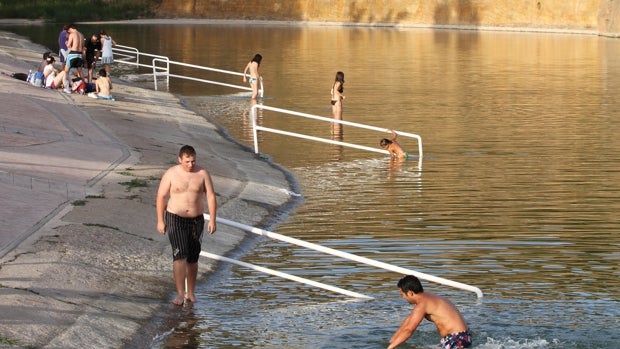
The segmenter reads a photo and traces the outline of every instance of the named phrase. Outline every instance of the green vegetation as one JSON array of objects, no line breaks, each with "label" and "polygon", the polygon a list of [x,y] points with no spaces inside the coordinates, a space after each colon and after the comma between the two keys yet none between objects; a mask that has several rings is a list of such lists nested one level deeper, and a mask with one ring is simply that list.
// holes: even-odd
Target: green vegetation
[{"label": "green vegetation", "polygon": [[0,344],[16,345],[18,344],[17,341],[16,341],[6,338],[0,336]]},{"label": "green vegetation", "polygon": [[126,186],[128,190],[132,188],[141,187],[148,187],[148,183],[144,180],[143,180],[135,178],[128,182],[121,182],[118,184]]},{"label": "green vegetation", "polygon": [[153,17],[153,10],[160,2],[160,0],[22,0],[18,1],[8,0],[0,0],[0,18],[10,18],[43,19],[47,21],[66,23],[86,21],[103,21],[145,18]]}]

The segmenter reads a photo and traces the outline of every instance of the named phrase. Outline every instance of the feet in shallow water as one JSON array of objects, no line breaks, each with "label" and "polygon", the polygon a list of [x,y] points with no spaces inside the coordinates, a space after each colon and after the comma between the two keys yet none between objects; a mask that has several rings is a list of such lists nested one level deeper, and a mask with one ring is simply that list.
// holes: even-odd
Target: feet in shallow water
[{"label": "feet in shallow water", "polygon": [[194,303],[197,301],[197,297],[196,299],[195,295],[191,295],[193,296],[186,296],[185,301],[185,302]]},{"label": "feet in shallow water", "polygon": [[178,297],[176,298],[172,301],[172,305],[173,304],[177,306],[182,306],[184,303],[184,298],[182,297]]}]

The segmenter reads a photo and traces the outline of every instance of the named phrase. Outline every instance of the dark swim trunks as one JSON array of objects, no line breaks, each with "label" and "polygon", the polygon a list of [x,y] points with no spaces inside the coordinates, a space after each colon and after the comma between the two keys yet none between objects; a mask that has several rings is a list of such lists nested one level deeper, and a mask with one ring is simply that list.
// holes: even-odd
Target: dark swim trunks
[{"label": "dark swim trunks", "polygon": [[67,56],[66,58],[66,62],[68,63],[69,68],[78,68],[83,66],[83,64],[82,53],[78,51],[70,51]]},{"label": "dark swim trunks", "polygon": [[202,215],[192,218],[185,218],[166,211],[164,216],[167,231],[173,254],[173,260],[186,259],[188,263],[197,263],[201,249],[201,243],[204,227],[204,216]]},{"label": "dark swim trunks", "polygon": [[472,337],[470,331],[466,330],[458,333],[450,334],[445,337],[441,339],[441,343],[438,348],[447,349],[453,349],[470,348],[472,344]]}]

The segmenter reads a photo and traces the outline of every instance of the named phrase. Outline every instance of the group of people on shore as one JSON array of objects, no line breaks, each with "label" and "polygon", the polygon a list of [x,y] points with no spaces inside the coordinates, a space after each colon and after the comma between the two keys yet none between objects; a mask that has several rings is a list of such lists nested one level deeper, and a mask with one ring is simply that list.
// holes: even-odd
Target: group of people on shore
[{"label": "group of people on shore", "polygon": [[[60,67],[56,64],[56,60],[51,52],[45,52],[38,70],[43,74],[44,84],[46,88],[61,90],[65,93],[74,93],[87,94],[92,97],[107,100],[115,100],[111,94],[112,84],[110,77],[110,66],[114,61],[112,47],[116,45],[115,41],[102,30],[98,33],[93,33],[87,41],[82,33],[77,30],[75,24],[64,25],[59,35],[58,41],[59,47],[58,55],[60,62]],[[93,76],[99,59],[104,66],[98,71],[97,76]],[[87,70],[85,75],[83,69]]]}]

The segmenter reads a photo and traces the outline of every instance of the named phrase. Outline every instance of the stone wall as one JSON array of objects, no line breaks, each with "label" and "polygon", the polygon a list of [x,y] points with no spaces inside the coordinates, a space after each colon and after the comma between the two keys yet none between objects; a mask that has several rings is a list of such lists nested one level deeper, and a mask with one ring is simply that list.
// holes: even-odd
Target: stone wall
[{"label": "stone wall", "polygon": [[620,0],[423,0],[162,0],[159,12],[161,17],[203,18],[212,19],[288,21],[329,22],[359,24],[416,26],[441,26],[519,28],[528,29],[581,31],[605,34],[614,36],[620,34]]}]

